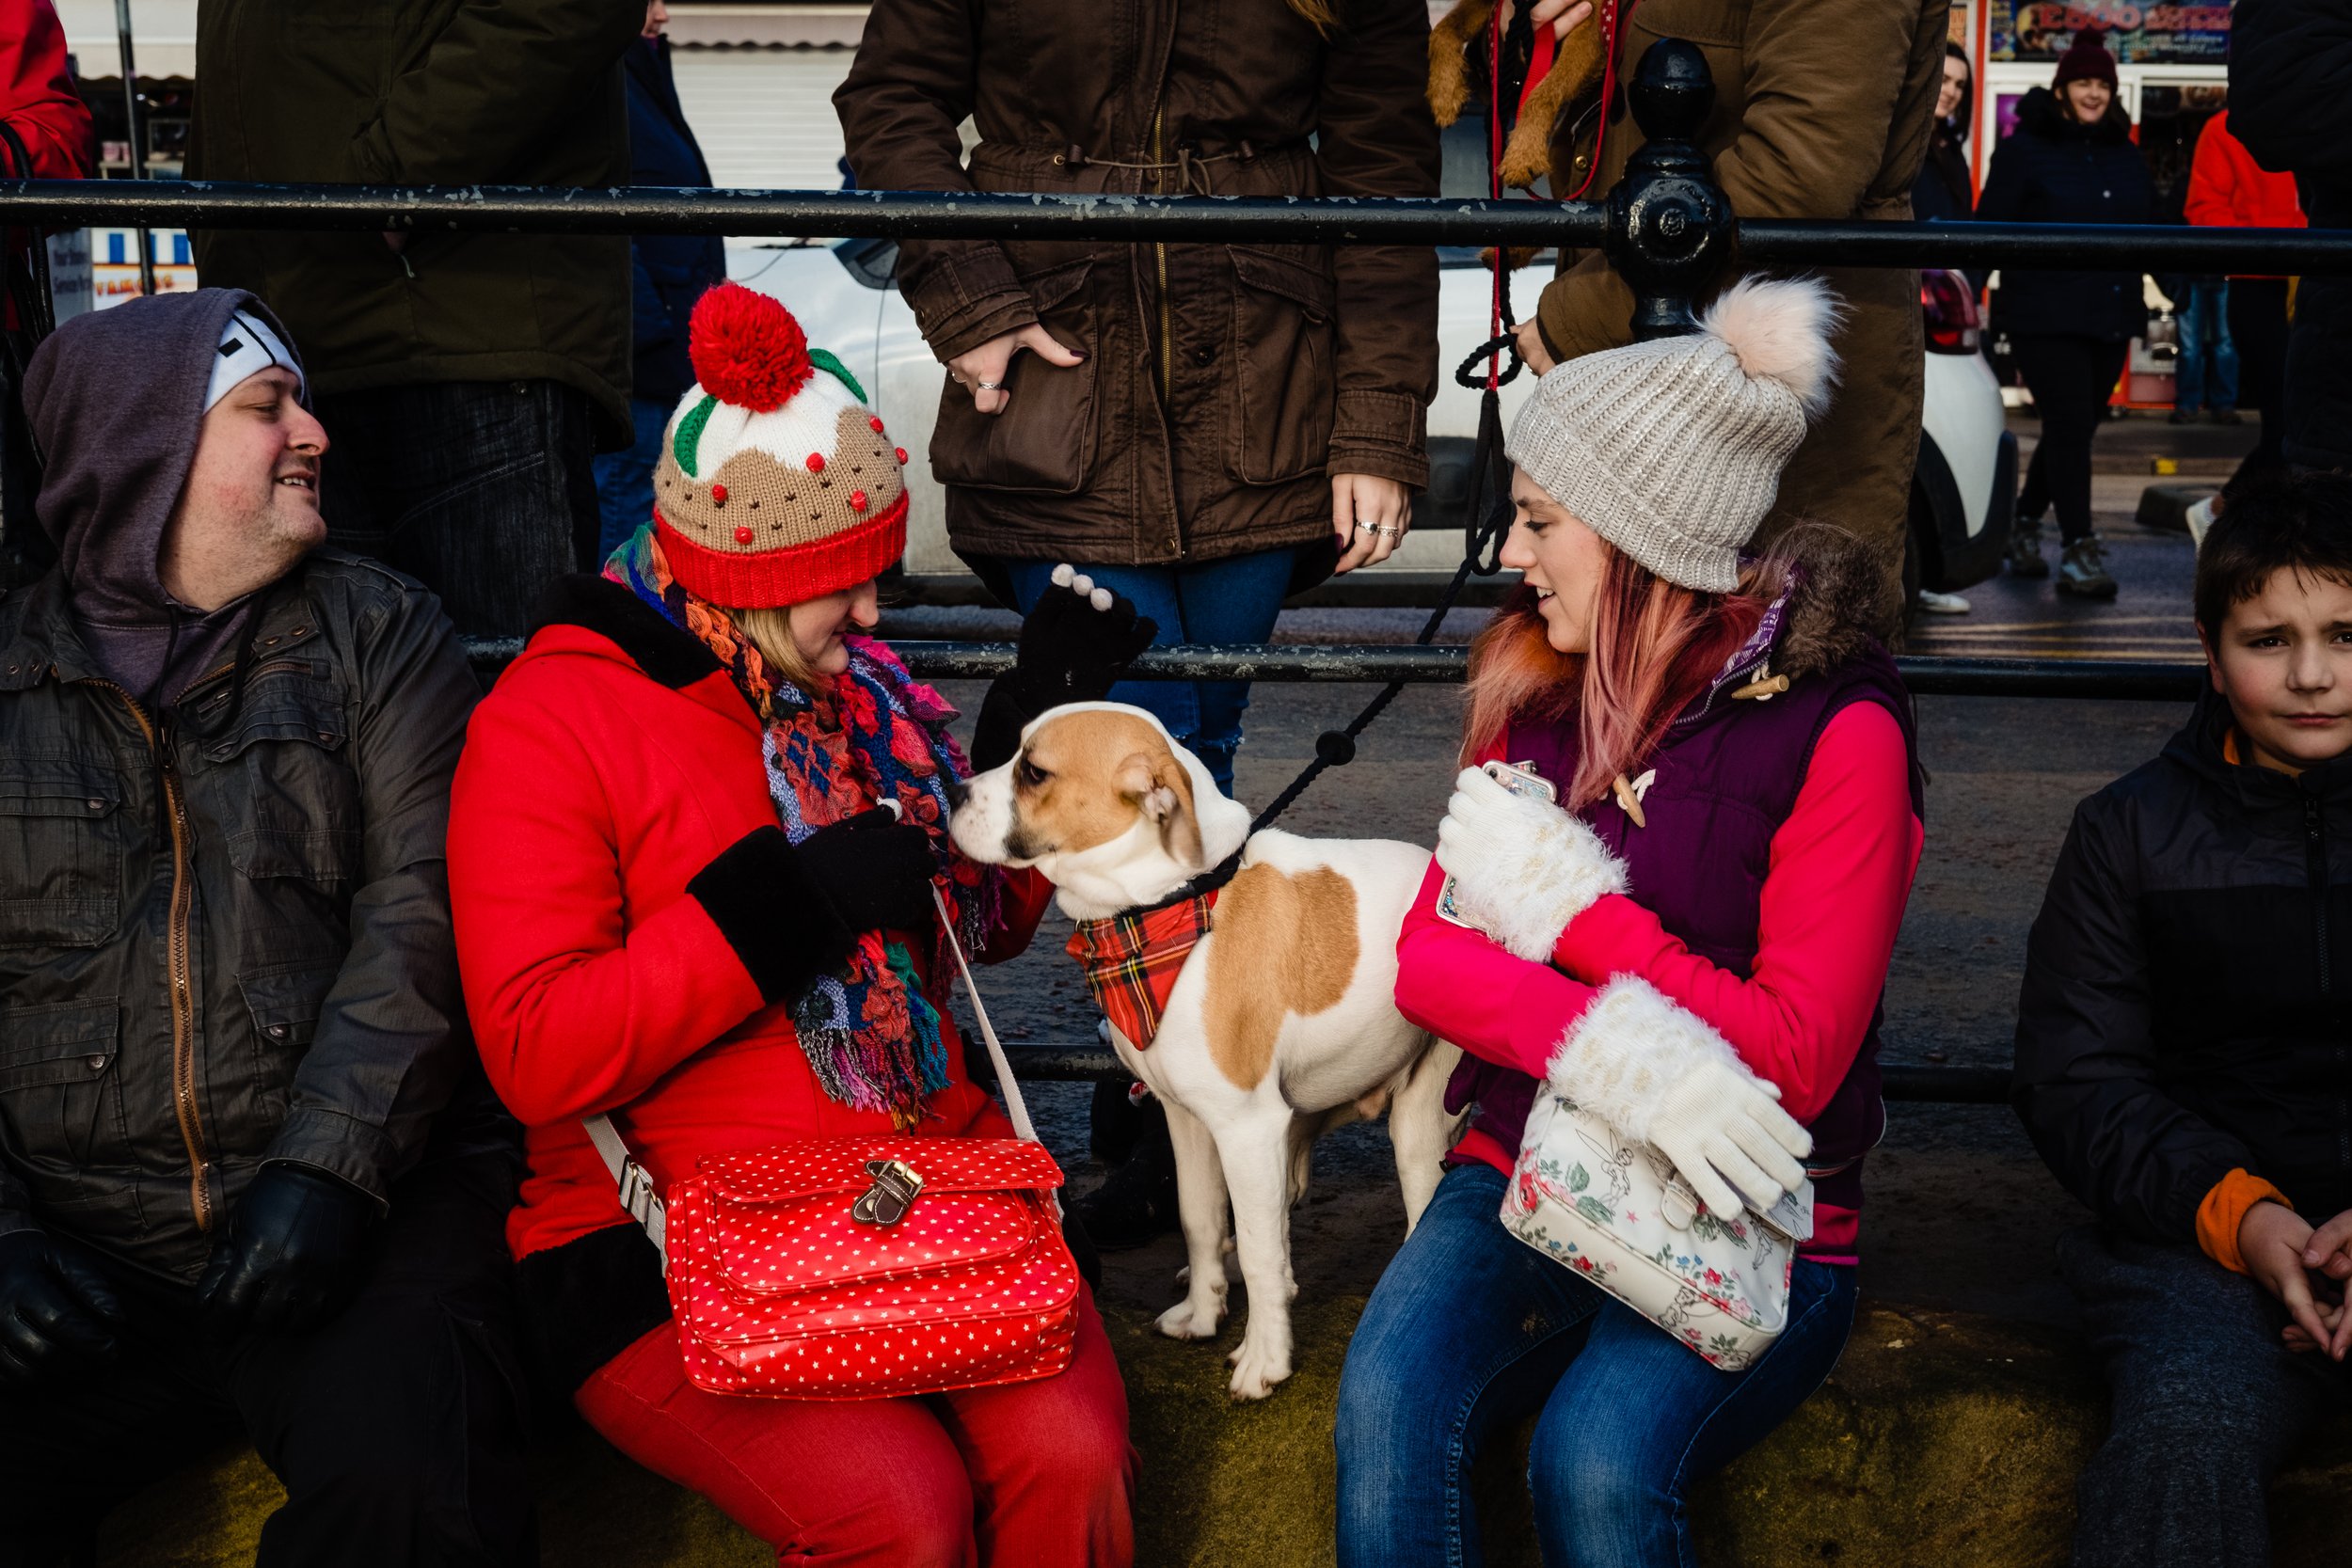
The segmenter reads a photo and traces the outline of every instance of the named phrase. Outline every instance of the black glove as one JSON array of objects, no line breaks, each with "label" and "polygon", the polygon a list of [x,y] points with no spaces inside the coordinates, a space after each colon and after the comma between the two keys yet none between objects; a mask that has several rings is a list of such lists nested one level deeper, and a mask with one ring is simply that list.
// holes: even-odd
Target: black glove
[{"label": "black glove", "polygon": [[937,866],[927,831],[898,824],[886,809],[878,807],[820,830],[796,847],[778,826],[762,827],[738,840],[689,881],[686,892],[700,903],[770,1004],[794,999],[818,975],[834,970],[848,956],[863,930],[926,929],[934,913],[930,886]]},{"label": "black glove", "polygon": [[223,1339],[249,1330],[274,1334],[300,1334],[322,1324],[342,1307],[358,1278],[365,1237],[376,1211],[373,1199],[354,1186],[310,1167],[279,1163],[263,1165],[236,1210],[227,1240],[215,1250],[199,1290],[199,1308],[209,1329]]},{"label": "black glove", "polygon": [[55,1247],[45,1232],[22,1229],[0,1238],[0,1384],[27,1385],[93,1362],[111,1361],[119,1352],[114,1335],[126,1322],[125,1310],[105,1277],[75,1255]]},{"label": "black glove", "polygon": [[[1022,623],[1015,670],[993,682],[978,713],[970,754],[975,768],[984,772],[1012,758],[1025,724],[1057,705],[1102,699],[1157,634],[1157,622],[1137,614],[1132,602],[1063,566]],[[1108,608],[1097,608],[1096,594],[1108,595]]]},{"label": "black glove", "polygon": [[794,849],[811,882],[852,931],[928,928],[934,915],[930,885],[939,866],[926,830],[899,823],[887,809],[877,807],[818,831]]}]

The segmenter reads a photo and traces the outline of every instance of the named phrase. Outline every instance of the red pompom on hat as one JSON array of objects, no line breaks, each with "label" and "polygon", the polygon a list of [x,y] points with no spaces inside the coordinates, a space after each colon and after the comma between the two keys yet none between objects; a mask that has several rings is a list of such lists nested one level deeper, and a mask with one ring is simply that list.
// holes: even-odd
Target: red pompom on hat
[{"label": "red pompom on hat", "polygon": [[727,609],[770,608],[800,603],[867,581],[891,566],[904,553],[909,503],[898,453],[848,367],[834,354],[811,345],[792,313],[774,298],[730,282],[706,293],[691,316],[689,350],[699,382],[684,395],[668,424],[655,475],[654,533],[674,579],[691,593]]},{"label": "red pompom on hat", "polygon": [[690,317],[689,355],[702,388],[726,404],[763,413],[777,409],[804,386],[814,372],[805,332],[791,313],[775,298],[728,281],[705,293]]}]

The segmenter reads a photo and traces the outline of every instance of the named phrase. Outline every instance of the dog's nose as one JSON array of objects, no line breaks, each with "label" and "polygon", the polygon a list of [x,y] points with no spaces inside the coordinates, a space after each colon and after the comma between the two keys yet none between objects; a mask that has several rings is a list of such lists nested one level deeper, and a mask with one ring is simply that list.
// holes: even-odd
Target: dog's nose
[{"label": "dog's nose", "polygon": [[962,807],[969,794],[969,787],[965,781],[951,776],[946,783],[946,791],[951,811]]}]

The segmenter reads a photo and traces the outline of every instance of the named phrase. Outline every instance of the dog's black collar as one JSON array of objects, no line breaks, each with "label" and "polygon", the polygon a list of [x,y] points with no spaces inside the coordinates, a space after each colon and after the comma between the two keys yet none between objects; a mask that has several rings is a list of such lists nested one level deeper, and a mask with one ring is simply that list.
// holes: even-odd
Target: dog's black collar
[{"label": "dog's black collar", "polygon": [[1190,879],[1153,903],[1121,911],[1111,919],[1136,918],[1159,911],[1220,890],[1232,880],[1239,871],[1247,841],[1245,845],[1216,865]]}]

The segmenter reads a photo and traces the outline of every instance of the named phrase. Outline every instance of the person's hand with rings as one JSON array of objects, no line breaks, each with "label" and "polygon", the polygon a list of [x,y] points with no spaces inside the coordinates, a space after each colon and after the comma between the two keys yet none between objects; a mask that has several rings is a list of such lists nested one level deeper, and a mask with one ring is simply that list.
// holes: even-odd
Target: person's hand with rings
[{"label": "person's hand with rings", "polygon": [[1041,325],[1035,323],[992,339],[948,361],[949,379],[971,389],[977,412],[991,415],[1001,414],[1009,404],[1010,394],[1007,387],[1011,362],[1024,349],[1034,353],[1050,365],[1069,369],[1084,363],[1085,353],[1065,347]]},{"label": "person's hand with rings", "polygon": [[1411,500],[1409,489],[1399,481],[1363,474],[1336,473],[1331,476],[1333,530],[1341,554],[1334,571],[1342,574],[1388,559],[1410,527]]}]

